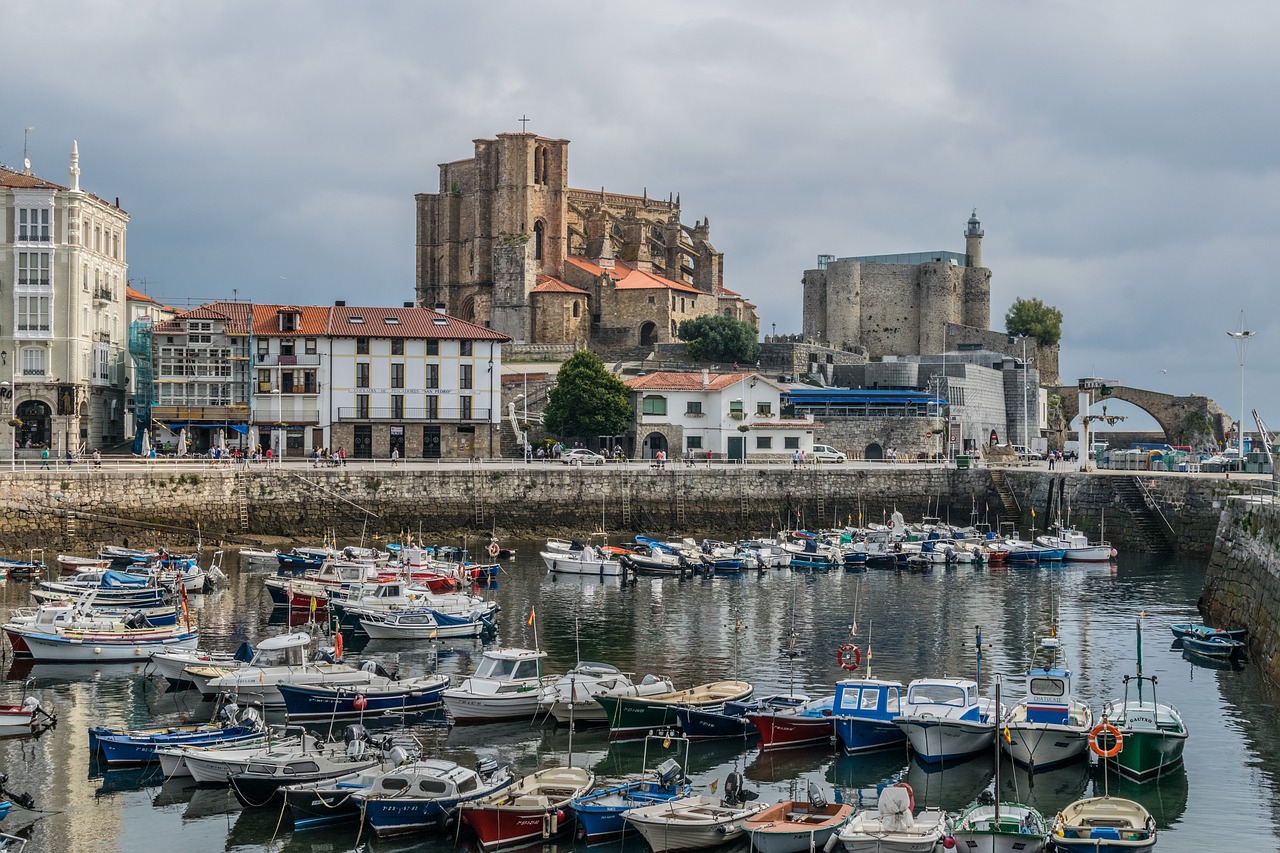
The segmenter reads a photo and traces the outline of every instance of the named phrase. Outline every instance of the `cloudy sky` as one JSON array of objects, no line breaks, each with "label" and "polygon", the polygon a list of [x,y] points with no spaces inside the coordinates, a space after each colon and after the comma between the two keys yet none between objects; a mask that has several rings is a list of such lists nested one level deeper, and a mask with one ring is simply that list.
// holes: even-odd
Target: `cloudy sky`
[{"label": "cloudy sky", "polygon": [[1280,6],[1273,3],[1111,2],[663,2],[162,2],[20,3],[7,9],[0,163],[21,166],[25,126],[34,173],[64,184],[71,139],[78,139],[84,188],[120,202],[131,213],[128,260],[135,285],[177,306],[233,295],[263,301],[398,303],[413,297],[414,193],[438,189],[438,164],[472,155],[471,139],[519,129],[522,114],[536,133],[570,140],[570,182],[577,186],[682,198],[686,222],[709,216],[714,243],[726,256],[726,284],[757,302],[765,329],[800,331],[800,276],[823,253],[846,255],[942,249],[963,252],[963,225],[975,206],[986,230],[984,261],[993,271],[993,327],[1016,297],[1038,297],[1064,312],[1063,379],[1099,374],[1160,391],[1209,394],[1238,416],[1240,367],[1227,331],[1245,322],[1257,334],[1247,356],[1247,400],[1280,428],[1277,302],[1278,110]]}]

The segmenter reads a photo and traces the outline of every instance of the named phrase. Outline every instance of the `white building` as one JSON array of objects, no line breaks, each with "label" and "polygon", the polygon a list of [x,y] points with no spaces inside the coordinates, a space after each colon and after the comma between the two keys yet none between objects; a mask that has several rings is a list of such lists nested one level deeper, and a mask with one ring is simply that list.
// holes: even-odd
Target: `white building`
[{"label": "white building", "polygon": [[68,451],[84,452],[125,439],[125,390],[128,361],[125,323],[126,237],[129,215],[118,206],[81,189],[78,146],[72,142],[67,188],[32,175],[28,166],[22,172],[0,167],[0,383],[5,383],[4,421],[12,421],[16,441],[32,455],[47,446],[58,457]]},{"label": "white building", "polygon": [[755,372],[712,374],[705,370],[700,373],[660,372],[635,377],[624,381],[633,394],[636,416],[636,445],[638,456],[651,459],[661,449],[673,460],[690,450],[696,458],[711,453],[714,457],[743,460],[762,459],[779,460],[798,451],[811,452],[816,424],[811,415],[785,418],[781,414],[783,386]]}]

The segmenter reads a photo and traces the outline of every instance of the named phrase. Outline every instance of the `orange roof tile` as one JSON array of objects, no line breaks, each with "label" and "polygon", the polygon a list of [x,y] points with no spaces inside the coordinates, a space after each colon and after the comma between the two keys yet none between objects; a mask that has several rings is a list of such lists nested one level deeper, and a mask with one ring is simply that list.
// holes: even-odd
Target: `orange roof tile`
[{"label": "orange roof tile", "polygon": [[[253,334],[257,337],[280,337],[325,336],[329,310],[329,306],[304,306],[272,304],[268,305],[252,305]],[[299,315],[296,327],[286,331],[281,331],[279,315],[283,312]]]},{"label": "orange roof tile", "polygon": [[781,391],[784,387],[754,372],[710,373],[704,386],[702,372],[657,372],[627,379],[623,383],[633,390],[643,391],[652,390],[687,391],[712,390],[722,390],[737,383],[754,377],[758,380]]},{"label": "orange roof tile", "polygon": [[589,295],[587,291],[577,288],[551,276],[539,275],[537,278],[537,284],[532,290],[532,292],[548,292],[571,293]]},{"label": "orange roof tile", "polygon": [[703,292],[689,285],[636,269],[629,269],[621,279],[615,274],[616,281],[615,285],[617,289],[667,289],[699,295]]},{"label": "orange roof tile", "polygon": [[0,167],[0,186],[11,188],[29,188],[63,190],[67,188],[31,175]]},{"label": "orange roof tile", "polygon": [[126,299],[139,302],[146,302],[166,307],[161,303],[148,295],[131,287],[126,284]]},{"label": "orange roof tile", "polygon": [[329,311],[328,335],[338,337],[367,337],[472,340],[500,342],[511,341],[510,337],[490,329],[426,308],[394,308],[336,306],[322,310]]},{"label": "orange roof tile", "polygon": [[584,270],[593,275],[599,276],[605,273],[604,269],[584,258],[573,256],[566,256],[565,261]]}]

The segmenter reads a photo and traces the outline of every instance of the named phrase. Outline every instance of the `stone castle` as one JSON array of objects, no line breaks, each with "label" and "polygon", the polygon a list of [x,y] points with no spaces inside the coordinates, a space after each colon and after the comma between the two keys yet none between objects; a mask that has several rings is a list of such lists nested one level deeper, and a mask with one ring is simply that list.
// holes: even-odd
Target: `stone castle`
[{"label": "stone castle", "polygon": [[417,194],[416,287],[418,303],[512,336],[516,344],[564,344],[588,347],[604,355],[627,355],[675,340],[679,322],[707,315],[728,316],[759,327],[755,306],[724,286],[723,256],[710,242],[709,220],[683,225],[678,196],[661,199],[568,187],[568,140],[547,138],[522,131],[474,141],[475,157],[440,165],[439,192]]},{"label": "stone castle", "polygon": [[803,337],[842,349],[861,347],[872,356],[901,356],[945,352],[948,348],[948,326],[958,325],[981,331],[990,329],[990,270],[982,265],[983,231],[975,211],[966,224],[964,254],[942,251],[840,258],[822,254],[818,267],[803,274]]}]

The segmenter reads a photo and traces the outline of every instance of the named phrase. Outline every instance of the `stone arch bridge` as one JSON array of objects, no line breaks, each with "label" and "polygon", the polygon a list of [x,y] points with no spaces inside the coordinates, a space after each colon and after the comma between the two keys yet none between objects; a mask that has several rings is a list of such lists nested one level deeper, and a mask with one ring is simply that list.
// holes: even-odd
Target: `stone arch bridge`
[{"label": "stone arch bridge", "polygon": [[[1092,411],[1100,413],[1099,405],[1111,400],[1120,400],[1130,403],[1152,416],[1163,430],[1166,443],[1177,445],[1188,444],[1196,440],[1197,434],[1203,439],[1211,436],[1215,442],[1222,443],[1233,422],[1233,417],[1210,398],[1197,395],[1179,396],[1115,384],[1110,395],[1106,397],[1096,396]],[[1061,397],[1064,422],[1068,425],[1079,415],[1078,386],[1070,385],[1048,389]]]}]

